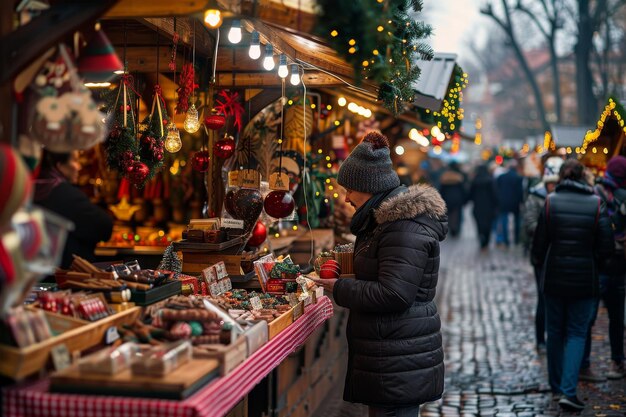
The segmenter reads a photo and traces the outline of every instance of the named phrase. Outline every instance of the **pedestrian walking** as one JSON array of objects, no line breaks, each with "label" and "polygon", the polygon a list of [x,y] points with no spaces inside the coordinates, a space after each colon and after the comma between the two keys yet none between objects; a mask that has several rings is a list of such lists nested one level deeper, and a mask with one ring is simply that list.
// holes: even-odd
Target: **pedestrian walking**
[{"label": "pedestrian walking", "polygon": [[438,278],[440,243],[447,233],[446,209],[444,201],[435,189],[427,185],[402,186],[392,167],[387,138],[371,131],[340,166],[337,182],[347,190],[346,201],[357,209],[351,223],[351,232],[356,235],[354,258],[355,279],[319,279],[315,281],[332,292],[336,303],[350,310],[346,333],[348,341],[348,361],[344,392],[344,400],[369,405],[369,417],[418,417],[420,404],[437,400],[442,396],[444,381],[444,366],[440,320],[434,300]]},{"label": "pedestrian walking", "polygon": [[[554,191],[559,180],[559,172],[564,160],[559,157],[549,157],[544,164],[544,170],[541,182],[530,189],[524,208],[524,226],[528,240],[531,244],[531,252],[534,234],[536,229],[540,214],[544,207],[546,197],[550,193]],[[535,265],[534,270],[537,292],[537,302],[535,314],[535,324],[536,348],[539,353],[544,353],[546,349],[545,328],[545,304],[543,295],[540,289],[541,265]]]},{"label": "pedestrian walking", "polygon": [[473,203],[472,213],[477,226],[480,248],[484,250],[488,248],[492,229],[492,225],[497,213],[497,197],[495,187],[495,182],[486,165],[479,165],[476,169],[475,174],[470,186],[470,194],[469,198]]},{"label": "pedestrian walking", "polygon": [[614,245],[610,222],[598,196],[594,194],[593,188],[584,183],[584,167],[579,161],[571,159],[564,162],[560,169],[559,182],[554,193],[547,196],[544,208],[540,214],[533,241],[532,252],[533,265],[542,267],[541,288],[545,298],[547,337],[547,351],[549,382],[552,392],[556,395],[562,395],[559,401],[561,407],[574,410],[583,410],[585,405],[577,396],[576,390],[580,368],[584,353],[585,341],[593,315],[599,292],[598,272],[600,260],[612,254]]},{"label": "pedestrian walking", "polygon": [[460,233],[463,220],[463,215],[462,210],[467,200],[467,176],[461,169],[460,165],[456,161],[452,161],[447,168],[444,170],[439,179],[439,191],[447,207],[448,213],[449,230],[452,237],[457,237]]},{"label": "pedestrian walking", "polygon": [[523,201],[524,192],[523,189],[523,179],[517,171],[518,166],[517,161],[511,160],[507,166],[507,171],[496,178],[496,188],[499,202],[498,204],[499,212],[497,222],[497,228],[496,243],[509,246],[510,242],[509,237],[509,216],[513,215],[514,243],[517,244],[520,242],[520,230],[521,224],[520,211],[520,207]]},{"label": "pedestrian walking", "polygon": [[579,379],[594,382],[600,382],[606,379],[619,379],[625,376],[624,363],[624,328],[623,321],[625,302],[625,291],[626,261],[624,249],[624,242],[626,238],[626,156],[615,156],[609,160],[604,177],[598,179],[595,189],[597,195],[602,199],[612,224],[614,241],[614,251],[608,260],[602,265],[599,278],[599,286],[600,297],[607,309],[609,320],[609,339],[611,350],[611,362],[609,370],[605,376],[598,374],[591,369],[590,355],[591,351],[591,331],[598,311],[599,301],[595,306],[592,323],[589,328],[586,341],[585,352]]}]

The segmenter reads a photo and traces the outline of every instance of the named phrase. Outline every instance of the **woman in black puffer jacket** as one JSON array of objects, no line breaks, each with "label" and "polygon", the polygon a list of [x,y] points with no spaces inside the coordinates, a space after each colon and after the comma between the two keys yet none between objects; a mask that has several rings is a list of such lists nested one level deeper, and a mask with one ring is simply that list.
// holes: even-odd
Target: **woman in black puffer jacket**
[{"label": "woman in black puffer jacket", "polygon": [[378,133],[369,133],[340,167],[338,182],[347,189],[346,201],[357,209],[351,224],[351,232],[357,236],[354,257],[354,267],[356,279],[318,280],[326,289],[332,290],[336,303],[350,309],[347,330],[349,356],[344,395],[346,401],[362,403],[370,406],[370,416],[388,416],[417,417],[420,404],[440,399],[444,383],[444,367],[440,320],[434,300],[439,270],[439,242],[445,238],[447,231],[446,206],[438,192],[430,186],[418,185],[408,188],[402,187],[392,167],[386,138]]},{"label": "woman in black puffer jacket", "polygon": [[558,403],[566,409],[583,410],[585,405],[576,397],[576,388],[588,329],[592,319],[599,288],[598,273],[601,262],[612,254],[614,244],[610,222],[604,210],[599,197],[595,195],[593,189],[583,182],[583,166],[576,160],[567,160],[561,167],[559,175],[560,180],[554,193],[548,195],[544,208],[540,214],[532,248],[533,263],[542,268],[541,288],[545,296],[549,384],[554,394],[563,396]]}]

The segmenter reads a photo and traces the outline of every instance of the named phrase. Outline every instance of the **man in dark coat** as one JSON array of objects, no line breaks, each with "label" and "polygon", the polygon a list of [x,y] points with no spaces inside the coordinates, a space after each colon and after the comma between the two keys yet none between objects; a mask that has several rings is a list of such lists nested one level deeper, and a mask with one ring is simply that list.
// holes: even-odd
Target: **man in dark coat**
[{"label": "man in dark coat", "polygon": [[481,165],[476,168],[475,174],[470,187],[470,199],[473,203],[473,214],[477,227],[480,246],[483,250],[487,249],[489,245],[493,222],[496,215],[498,201],[495,188],[495,182],[486,165]]},{"label": "man in dark coat", "polygon": [[521,222],[520,213],[520,206],[523,200],[523,180],[516,170],[518,166],[517,161],[513,160],[509,162],[508,169],[505,173],[497,177],[496,182],[496,186],[498,198],[498,209],[499,209],[496,239],[496,243],[508,246],[510,242],[509,237],[509,218],[512,213],[514,221],[514,239],[515,244],[519,243]]},{"label": "man in dark coat", "polygon": [[349,355],[344,394],[345,401],[362,403],[369,406],[370,416],[389,416],[416,417],[419,412],[419,405],[439,399],[443,393],[444,375],[443,351],[439,316],[434,302],[439,268],[439,242],[445,238],[447,231],[446,206],[436,189],[426,185],[403,187],[392,167],[387,139],[378,133],[370,132],[339,168],[338,183],[347,189],[346,201],[357,209],[351,223],[351,232],[357,236],[354,255],[354,268],[356,279],[322,279],[316,281],[332,293],[337,304],[350,309],[347,331]]},{"label": "man in dark coat", "polygon": [[541,288],[545,297],[548,371],[550,387],[555,395],[562,395],[558,403],[564,408],[572,410],[583,410],[585,405],[577,398],[576,391],[585,345],[585,339],[594,313],[599,291],[598,273],[601,261],[612,255],[614,244],[610,221],[599,198],[590,186],[584,183],[584,168],[579,161],[571,159],[564,162],[560,169],[559,182],[554,193],[547,196],[545,205],[540,215],[534,237],[532,249],[533,264],[542,267]]}]

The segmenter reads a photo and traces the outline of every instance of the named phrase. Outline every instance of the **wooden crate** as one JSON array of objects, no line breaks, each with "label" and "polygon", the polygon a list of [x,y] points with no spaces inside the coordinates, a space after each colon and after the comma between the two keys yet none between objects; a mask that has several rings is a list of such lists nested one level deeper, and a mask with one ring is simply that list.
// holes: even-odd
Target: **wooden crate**
[{"label": "wooden crate", "polygon": [[280,332],[287,328],[289,325],[293,323],[294,314],[293,313],[293,309],[290,309],[269,323],[269,338],[270,340],[277,336]]},{"label": "wooden crate", "polygon": [[247,344],[245,336],[240,336],[235,342],[228,345],[211,345],[211,351],[194,349],[194,358],[203,359],[214,359],[219,361],[220,367],[220,375],[223,376],[227,374],[246,359],[247,355]]},{"label": "wooden crate", "polygon": [[45,341],[22,348],[0,345],[0,374],[18,380],[46,369],[51,350],[58,345],[64,344],[70,353],[79,352],[100,344],[108,328],[134,322],[140,316],[141,308],[134,307],[94,322],[89,322],[49,312],[45,312],[52,329],[57,335]]}]

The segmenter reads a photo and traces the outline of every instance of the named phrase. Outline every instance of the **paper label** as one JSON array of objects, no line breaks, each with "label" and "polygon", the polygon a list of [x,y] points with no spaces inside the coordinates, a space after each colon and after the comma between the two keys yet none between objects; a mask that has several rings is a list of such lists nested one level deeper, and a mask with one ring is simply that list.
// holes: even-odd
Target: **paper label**
[{"label": "paper label", "polygon": [[253,310],[261,310],[263,307],[259,297],[257,296],[250,298],[250,303]]},{"label": "paper label", "polygon": [[269,188],[272,190],[280,190],[289,191],[289,179],[288,175],[284,173],[279,173],[277,172],[270,175],[269,180]]},{"label": "paper label", "polygon": [[105,344],[111,344],[120,338],[118,331],[116,326],[112,326],[107,329],[107,330],[105,334]]},{"label": "paper label", "polygon": [[250,169],[240,171],[240,181],[241,187],[246,188],[256,189],[260,188],[260,175],[258,171]]},{"label": "paper label", "polygon": [[239,177],[239,171],[230,171],[228,174],[228,186],[231,187],[238,187],[240,186]]},{"label": "paper label", "polygon": [[227,218],[221,218],[220,223],[222,228],[239,229],[243,229],[244,227],[244,221],[242,220]]},{"label": "paper label", "polygon": [[53,363],[55,370],[60,371],[70,366],[71,364],[71,358],[69,350],[65,344],[59,344],[51,349],[51,352]]},{"label": "paper label", "polygon": [[289,293],[284,296],[288,299],[289,305],[293,307],[293,306],[297,305],[299,301],[297,297],[296,293]]}]

